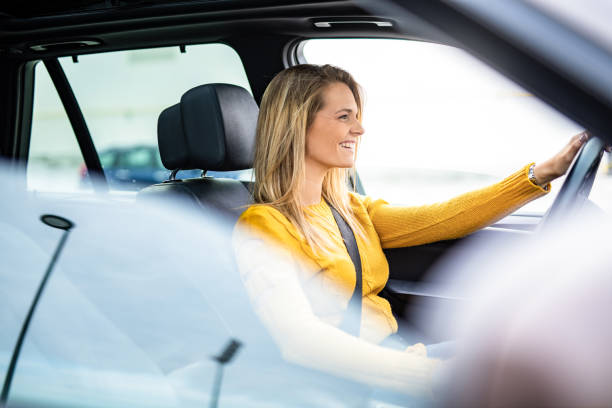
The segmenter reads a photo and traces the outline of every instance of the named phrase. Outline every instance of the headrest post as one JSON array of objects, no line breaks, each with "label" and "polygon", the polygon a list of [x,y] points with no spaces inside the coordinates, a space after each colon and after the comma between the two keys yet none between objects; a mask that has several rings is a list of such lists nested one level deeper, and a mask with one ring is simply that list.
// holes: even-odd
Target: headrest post
[{"label": "headrest post", "polygon": [[174,181],[176,180],[176,176],[179,170],[181,169],[173,169],[169,177],[169,181]]}]

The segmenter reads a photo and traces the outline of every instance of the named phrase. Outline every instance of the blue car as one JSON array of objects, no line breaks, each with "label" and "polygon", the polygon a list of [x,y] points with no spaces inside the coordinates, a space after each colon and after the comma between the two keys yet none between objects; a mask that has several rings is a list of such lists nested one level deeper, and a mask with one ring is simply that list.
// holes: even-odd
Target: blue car
[{"label": "blue car", "polygon": [[[137,191],[146,186],[162,182],[169,179],[171,171],[163,167],[157,146],[145,145],[136,145],[125,147],[113,147],[100,152],[99,156],[107,181],[112,189]],[[227,178],[245,181],[251,181],[251,169],[225,172],[215,171],[207,171],[205,176],[219,178]],[[181,170],[175,177],[184,179],[201,177],[202,170],[195,169],[193,170]],[[88,187],[90,183],[86,166],[82,164],[80,169],[81,187]]]}]

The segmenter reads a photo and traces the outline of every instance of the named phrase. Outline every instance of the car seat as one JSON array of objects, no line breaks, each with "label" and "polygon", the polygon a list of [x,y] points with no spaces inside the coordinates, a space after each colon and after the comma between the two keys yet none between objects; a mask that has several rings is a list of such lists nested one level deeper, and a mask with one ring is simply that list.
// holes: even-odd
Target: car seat
[{"label": "car seat", "polygon": [[[158,144],[163,165],[172,172],[170,179],[164,182],[146,187],[138,193],[138,200],[149,199],[165,200],[170,199],[201,210],[219,212],[235,222],[252,201],[249,189],[250,183],[231,179],[205,177],[205,171],[225,171],[249,169],[253,163],[258,107],[254,99],[244,88],[234,85],[217,83],[198,86],[186,92],[181,98],[180,102],[162,111],[158,120]],[[175,178],[178,170],[199,169],[203,170],[203,177],[180,180]]]}]

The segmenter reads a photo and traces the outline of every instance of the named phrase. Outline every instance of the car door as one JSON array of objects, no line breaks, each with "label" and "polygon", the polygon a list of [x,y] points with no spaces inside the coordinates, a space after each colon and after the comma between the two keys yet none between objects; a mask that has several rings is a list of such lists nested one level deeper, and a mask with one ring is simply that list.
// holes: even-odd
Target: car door
[{"label": "car door", "polygon": [[[0,291],[2,334],[0,344],[0,373],[10,372],[10,381],[4,381],[2,403],[7,406],[130,407],[263,406],[311,406],[318,403],[337,406],[358,406],[370,400],[372,388],[285,362],[272,340],[253,312],[228,250],[227,228],[221,223],[175,206],[168,208],[143,205],[119,208],[106,200],[84,204],[68,204],[52,200],[33,200],[25,194],[0,204],[1,235],[11,234],[13,246],[4,248]],[[74,224],[67,233],[41,222],[41,214],[60,215]],[[35,304],[31,309],[33,295],[38,287],[43,287]],[[377,398],[394,395],[383,390]],[[39,286],[44,272],[48,278]],[[6,183],[0,183],[0,187],[6,192]],[[28,325],[23,324],[29,310]]]},{"label": "car door", "polygon": [[[30,211],[29,206],[22,201],[24,194],[11,182],[7,183],[5,179],[0,188],[5,196],[9,196],[12,200],[2,200],[6,202],[14,200],[22,205],[3,206],[3,212],[0,222],[0,242],[2,242],[2,261],[0,263],[0,326],[2,330],[0,337],[0,379],[4,385],[10,372],[15,370],[15,359],[14,354],[15,346],[22,335],[24,322],[29,314],[32,302],[35,296],[42,278],[52,258],[53,251],[60,232],[45,227],[36,217],[23,216]],[[0,173],[7,175],[6,166],[0,166]]]}]

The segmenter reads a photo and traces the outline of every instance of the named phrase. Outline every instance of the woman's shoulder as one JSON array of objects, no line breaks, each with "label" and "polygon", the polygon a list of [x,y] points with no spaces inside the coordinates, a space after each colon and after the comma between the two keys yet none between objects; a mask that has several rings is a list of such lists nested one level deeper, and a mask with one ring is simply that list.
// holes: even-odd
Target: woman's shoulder
[{"label": "woman's shoulder", "polygon": [[360,206],[363,205],[364,200],[368,199],[370,197],[354,192],[349,192],[349,200],[350,204],[354,206],[356,205]]},{"label": "woman's shoulder", "polygon": [[363,209],[367,212],[369,212],[373,206],[384,204],[388,204],[387,202],[381,199],[373,199],[372,197],[364,195],[354,192],[349,192],[350,203],[354,210],[359,210]]},{"label": "woman's shoulder", "polygon": [[275,222],[284,223],[289,221],[279,210],[274,207],[270,205],[262,204],[255,204],[250,206],[243,212],[239,218],[238,222],[242,224],[250,224],[264,222]]},{"label": "woman's shoulder", "polygon": [[267,237],[273,237],[279,239],[283,239],[289,236],[294,237],[296,234],[295,229],[289,220],[277,209],[272,206],[264,204],[254,204],[245,210],[239,218],[235,230],[239,230],[243,232],[250,232],[259,235],[263,234]]}]

